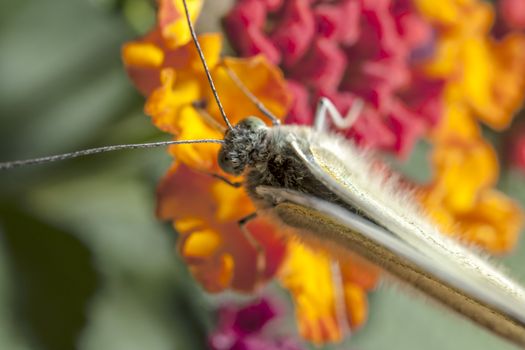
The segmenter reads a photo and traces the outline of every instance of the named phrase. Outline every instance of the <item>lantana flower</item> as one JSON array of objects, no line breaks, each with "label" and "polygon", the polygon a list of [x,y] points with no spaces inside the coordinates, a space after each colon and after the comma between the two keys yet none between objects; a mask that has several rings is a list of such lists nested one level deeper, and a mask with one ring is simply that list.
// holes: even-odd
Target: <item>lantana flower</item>
[{"label": "lantana flower", "polygon": [[515,130],[511,133],[509,142],[507,143],[506,148],[509,151],[510,155],[509,159],[507,159],[510,163],[511,166],[515,167],[525,174],[525,124],[521,123],[516,126]]},{"label": "lantana flower", "polygon": [[465,241],[470,242],[493,253],[503,253],[507,252],[516,246],[519,232],[522,226],[523,218],[521,209],[518,204],[499,191],[494,189],[498,176],[498,162],[493,147],[481,138],[467,139],[457,138],[439,142],[432,153],[432,163],[434,171],[433,180],[421,191],[422,197],[422,203],[430,215],[442,228],[444,232],[448,232]]},{"label": "lantana flower", "polygon": [[287,118],[286,123],[312,124],[314,111],[319,97],[324,96],[329,98],[344,116],[357,98],[365,100],[367,105],[361,116],[352,128],[342,131],[359,144],[368,148],[391,151],[404,157],[410,152],[415,142],[440,120],[441,81],[421,74],[417,63],[432,41],[432,29],[413,9],[409,1],[379,1],[353,0],[308,2],[300,0],[279,1],[239,0],[225,19],[225,29],[232,45],[242,57],[263,53],[270,61],[282,67],[294,97],[294,104]]},{"label": "lantana flower", "polygon": [[524,30],[525,28],[525,2],[521,0],[499,0],[498,3],[498,8],[500,16],[503,21],[506,28],[511,30],[515,29]]},{"label": "lantana flower", "polygon": [[[227,114],[233,124],[250,115],[263,116],[228,75],[225,67],[232,69],[246,87],[277,116],[288,123],[311,124],[316,102],[320,96],[329,97],[343,114],[360,98],[367,103],[352,129],[341,131],[365,148],[407,155],[418,138],[430,134],[433,146],[432,161],[434,176],[430,183],[420,188],[421,203],[447,233],[462,232],[463,238],[494,252],[506,252],[514,246],[522,219],[520,210],[514,202],[493,188],[498,178],[498,163],[493,149],[481,136],[478,119],[497,129],[505,128],[522,99],[522,38],[514,32],[497,43],[489,34],[491,9],[477,0],[445,1],[435,6],[423,0],[376,1],[364,0],[318,1],[243,0],[237,2],[225,21],[231,43],[245,58],[221,58],[222,38],[217,33],[199,35],[199,40]],[[317,344],[342,339],[348,329],[358,329],[367,318],[367,292],[376,287],[380,271],[352,254],[336,258],[323,251],[315,251],[292,240],[284,239],[280,228],[263,216],[247,224],[248,236],[236,223],[256,210],[245,193],[211,176],[216,173],[233,181],[243,180],[222,173],[217,163],[218,144],[174,145],[169,151],[176,159],[158,188],[158,217],[171,221],[180,235],[177,248],[193,275],[208,292],[218,292],[229,289],[250,293],[275,276],[291,293],[301,335]],[[123,57],[130,77],[147,99],[145,110],[156,126],[180,139],[222,138],[224,126],[187,28],[180,0],[159,0],[158,24],[148,35],[123,47]],[[191,1],[191,19],[197,18],[203,1]],[[475,81],[476,74],[480,74],[480,87]],[[494,113],[498,102],[503,110]],[[495,78],[504,79],[499,86]]]},{"label": "lantana flower", "polygon": [[[279,320],[281,310],[277,306],[275,302],[271,302],[267,299],[261,299],[241,307],[224,303],[218,311],[218,324],[216,328],[209,337],[209,345],[211,350],[300,350],[305,348],[301,342],[287,335],[282,334],[275,325]],[[267,328],[272,328],[269,332]]]},{"label": "lantana flower", "polygon": [[[315,254],[305,248],[297,249],[298,244],[284,240],[274,225],[263,217],[247,223],[250,238],[237,226],[239,220],[256,210],[245,192],[209,175],[219,174],[232,180],[227,174],[222,173],[217,163],[218,146],[213,144],[172,146],[169,150],[176,160],[158,188],[158,217],[172,221],[179,236],[177,248],[193,275],[208,292],[218,292],[229,289],[245,292],[252,291],[273,277],[280,276],[284,286],[289,289],[295,302],[301,332],[304,337],[318,343],[341,340],[345,327],[358,327],[364,323],[367,312],[366,291],[375,288],[378,276],[377,269],[361,262],[358,258],[350,258],[340,263],[323,253]],[[193,43],[189,41],[186,27],[164,21],[142,39],[126,44],[123,49],[123,56],[129,75],[142,93],[147,96],[145,111],[156,126],[180,139],[222,138],[222,120],[213,99],[200,61]],[[281,73],[263,56],[242,59],[220,58],[221,37],[217,34],[205,34],[198,37],[227,115],[233,124],[250,115],[262,115],[228,75],[225,66],[233,70],[249,91],[277,116],[286,116],[290,105],[290,97]],[[327,283],[325,293],[317,295],[311,286]],[[331,279],[331,264],[338,266],[337,280]],[[178,23],[185,18],[172,14],[172,19]],[[343,316],[336,312],[336,307],[344,305]],[[160,1],[159,12],[169,6]],[[183,31],[178,39],[173,27]],[[165,28],[172,28],[167,36]],[[201,7],[195,5],[194,12]]]},{"label": "lantana flower", "polygon": [[[255,208],[246,195],[209,175],[220,172],[217,162],[218,145],[210,144],[172,146],[170,150],[176,161],[159,187],[158,201],[158,214],[161,218],[174,221],[174,226],[181,235],[178,244],[178,250],[189,266],[194,275],[207,291],[216,292],[230,287],[241,291],[251,291],[257,285],[273,276],[283,257],[285,250],[284,242],[276,236],[275,229],[260,220],[250,223],[248,228],[265,255],[264,271],[258,271],[256,249],[238,227],[237,220],[253,212]],[[169,46],[173,31],[165,40],[159,27],[136,43],[128,43],[123,50],[123,56],[132,77],[141,90],[148,95],[145,110],[152,118],[153,123],[162,130],[172,133],[178,139],[222,138],[222,132],[216,106],[207,102],[213,99],[193,42],[179,42],[174,46]],[[287,96],[279,80],[279,74],[261,58],[240,60],[234,59],[220,59],[221,38],[217,33],[198,38],[223,100],[231,122],[235,123],[244,117],[242,110],[256,115],[255,109],[237,87],[233,87],[221,64],[226,64],[242,78],[248,75],[257,77],[256,86],[250,86],[278,114],[283,114],[287,104]],[[154,68],[137,65],[135,60],[129,58],[129,52],[138,55],[136,51],[143,48],[161,50],[163,58]],[[184,17],[175,17],[179,21],[185,21]],[[146,85],[153,81],[157,81],[156,85]],[[169,28],[187,28],[173,25]],[[148,92],[145,86],[153,88]]]},{"label": "lantana flower", "polygon": [[499,40],[492,37],[491,30],[494,20],[494,8],[484,1],[470,0],[460,2],[451,0],[437,3],[433,1],[415,0],[416,6],[427,20],[434,24],[436,31],[436,52],[425,65],[426,74],[444,80],[444,112],[442,122],[433,131],[432,139],[433,147],[432,163],[434,167],[434,178],[424,191],[423,203],[432,217],[447,231],[452,229],[465,239],[494,253],[507,252],[515,246],[523,220],[521,210],[515,202],[494,188],[499,175],[498,159],[491,145],[483,139],[478,121],[498,130],[505,128],[509,125],[515,112],[522,105],[525,92],[525,35],[511,31]]}]

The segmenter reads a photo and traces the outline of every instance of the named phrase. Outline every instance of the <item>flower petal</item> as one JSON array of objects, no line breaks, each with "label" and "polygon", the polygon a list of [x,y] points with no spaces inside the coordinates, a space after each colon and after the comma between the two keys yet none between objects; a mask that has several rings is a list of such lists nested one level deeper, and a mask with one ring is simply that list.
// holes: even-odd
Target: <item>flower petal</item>
[{"label": "flower petal", "polygon": [[[284,256],[286,249],[283,239],[277,233],[277,227],[262,216],[249,222],[246,227],[250,237],[241,230],[237,222],[242,218],[242,211],[237,212],[237,218],[225,217],[221,208],[232,202],[228,196],[233,190],[242,193],[241,197],[246,195],[240,190],[218,185],[221,181],[210,176],[193,170],[181,164],[172,168],[159,187],[157,215],[161,218],[174,221],[174,226],[181,235],[178,244],[178,249],[196,279],[210,292],[216,292],[229,288],[247,292],[251,291],[265,281],[274,276]],[[259,252],[264,264],[260,265]]]},{"label": "flower petal", "polygon": [[433,192],[440,193],[441,199],[445,205],[455,212],[462,212],[471,210],[477,200],[477,196],[479,191],[494,185],[498,175],[498,164],[495,152],[492,147],[481,139],[468,140],[452,139],[447,142],[439,143],[434,149],[432,157],[435,171],[433,187]]},{"label": "flower petal", "polygon": [[200,86],[198,80],[193,80],[186,81],[179,79],[175,70],[171,69],[163,69],[161,76],[161,86],[153,91],[146,102],[145,109],[145,113],[152,117],[153,123],[161,130],[177,135],[180,131],[178,124],[178,118],[181,109],[186,106],[190,106],[192,102],[197,100],[200,95]]},{"label": "flower petal", "polygon": [[305,338],[317,344],[323,343],[327,341],[338,341],[342,339],[342,334],[335,310],[336,306],[334,286],[332,278],[331,262],[329,257],[321,253],[316,253],[302,245],[293,241],[288,244],[288,256],[279,274],[281,282],[290,292],[296,306],[295,310],[300,334]]},{"label": "flower petal", "polygon": [[[186,44],[191,40],[191,36],[185,16],[185,11],[181,0],[158,0],[158,6],[157,21],[161,29],[163,38],[167,41],[172,48]],[[203,6],[203,0],[187,0],[187,3],[191,21],[195,22]]]},{"label": "flower petal", "polygon": [[[340,341],[348,325],[354,328],[361,326],[366,319],[367,309],[366,291],[375,287],[380,270],[357,257],[344,256],[344,260],[337,262],[323,252],[316,252],[292,240],[288,245],[288,256],[279,274],[281,282],[291,293],[296,307],[296,315],[301,335],[307,339],[317,344]],[[335,273],[333,268],[340,269],[340,273]]]},{"label": "flower petal", "polygon": [[[207,173],[220,173],[217,156],[220,148],[220,144],[206,143],[197,143],[199,144],[176,145],[170,146],[169,151],[176,159],[191,167],[193,169],[203,171]],[[202,118],[198,111],[191,106],[186,106],[179,109],[178,118],[174,126],[177,131],[177,139],[182,140],[219,139],[223,137],[221,132],[209,126]]]},{"label": "flower petal", "polygon": [[499,191],[493,190],[486,190],[481,193],[475,207],[468,213],[458,216],[457,218],[462,236],[469,241],[494,253],[505,253],[510,251],[516,246],[520,230],[523,224],[523,215],[518,204]]},{"label": "flower petal", "polygon": [[159,72],[164,62],[165,54],[162,45],[162,40],[158,28],[156,28],[143,38],[137,41],[129,42],[123,45],[121,54],[128,74],[135,85],[143,95],[147,96],[156,88],[160,85],[160,77]]},{"label": "flower petal", "polygon": [[[291,104],[291,97],[286,88],[286,85],[281,72],[267,61],[263,56],[256,56],[254,57],[245,59],[225,58],[223,63],[236,74],[246,88],[254,95],[271,111],[278,117],[282,119],[286,114]],[[268,121],[248,98],[239,88],[230,77],[224,68],[219,65],[213,72],[213,76],[226,113],[229,118],[231,123],[235,124],[239,121],[249,116],[260,116],[263,120]],[[218,107],[214,104],[209,104],[208,108],[210,115],[219,116]],[[211,92],[208,98],[211,101]]]}]

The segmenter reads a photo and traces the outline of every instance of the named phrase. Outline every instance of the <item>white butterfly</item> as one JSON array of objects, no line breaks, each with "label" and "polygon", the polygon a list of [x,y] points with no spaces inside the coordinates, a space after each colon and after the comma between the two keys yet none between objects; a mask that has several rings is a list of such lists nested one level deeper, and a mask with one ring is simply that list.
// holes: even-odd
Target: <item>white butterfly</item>
[{"label": "white butterfly", "polygon": [[[226,132],[225,141],[219,154],[219,163],[224,170],[234,175],[244,174],[247,180],[244,186],[257,207],[305,235],[301,238],[307,243],[314,242],[313,247],[321,245],[340,252],[353,251],[386,270],[393,276],[497,334],[525,346],[525,290],[476,254],[439,231],[418,208],[412,195],[401,189],[396,177],[388,175],[384,168],[379,168],[370,155],[358,149],[350,142],[337,135],[307,127],[276,125],[268,128],[258,117],[248,117]],[[349,120],[339,115],[328,100],[323,99],[317,115],[321,120],[326,119],[325,110],[338,123]]]}]

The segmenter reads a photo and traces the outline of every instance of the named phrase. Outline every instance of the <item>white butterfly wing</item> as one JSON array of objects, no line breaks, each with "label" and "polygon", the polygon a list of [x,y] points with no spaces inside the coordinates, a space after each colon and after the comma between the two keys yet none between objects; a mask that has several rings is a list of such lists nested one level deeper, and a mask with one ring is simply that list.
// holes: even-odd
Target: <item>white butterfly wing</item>
[{"label": "white butterfly wing", "polygon": [[360,216],[332,203],[297,192],[284,189],[260,186],[256,191],[263,196],[270,197],[278,203],[273,212],[286,224],[301,230],[303,234],[313,237],[302,237],[307,241],[322,236],[323,244],[334,247],[336,252],[349,250],[358,254],[381,267],[395,277],[464,316],[499,335],[522,346],[525,346],[525,317],[523,305],[498,293],[462,275],[460,270],[450,270],[447,266],[424,255],[385,229]]},{"label": "white butterfly wing", "polygon": [[[516,283],[486,261],[456,241],[442,234],[425,216],[418,208],[411,193],[400,192],[398,180],[390,176],[365,154],[354,147],[352,143],[333,135],[299,129],[297,135],[308,138],[309,150],[302,149],[298,140],[291,140],[292,146],[310,172],[343,201],[360,213],[362,217],[331,203],[275,188],[271,194],[311,210],[308,215],[322,214],[349,229],[337,229],[329,238],[338,246],[342,239],[355,250],[361,248],[360,254],[387,269],[400,269],[404,263],[407,268],[403,275],[399,275],[400,271],[389,271],[401,279],[410,279],[409,283],[475,321],[496,332],[521,344],[525,344],[525,291]],[[354,230],[368,240],[367,246],[355,247],[355,239],[350,243],[348,236]],[[383,254],[382,259],[398,260],[396,264],[377,261],[370,254]],[[297,220],[294,226],[306,228],[315,226],[315,222],[303,223]],[[325,223],[317,228],[319,236],[323,233]],[[367,247],[375,252],[366,252]],[[280,211],[286,211],[282,205]],[[283,215],[295,215],[288,212]],[[318,216],[316,220],[324,220]]]}]

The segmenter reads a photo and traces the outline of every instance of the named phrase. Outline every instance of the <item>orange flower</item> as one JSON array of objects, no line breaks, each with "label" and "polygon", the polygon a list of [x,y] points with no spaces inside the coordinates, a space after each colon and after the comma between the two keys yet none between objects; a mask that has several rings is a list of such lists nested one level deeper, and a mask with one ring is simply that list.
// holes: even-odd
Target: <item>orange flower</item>
[{"label": "orange flower", "polygon": [[[140,91],[147,96],[160,84],[160,70],[165,67],[176,68],[181,68],[189,62],[195,62],[191,56],[198,54],[192,45],[187,45],[191,38],[184,14],[182,2],[177,0],[158,0],[158,24],[153,30],[140,40],[127,43],[122,47],[122,55],[128,74]],[[188,0],[190,16],[193,20],[198,16],[203,4],[203,0]],[[219,57],[220,47],[219,43],[218,51],[208,56],[209,62],[213,63]],[[202,67],[195,67],[198,71],[202,71]],[[207,46],[205,52],[211,51]],[[178,49],[186,45],[185,49]]]},{"label": "orange flower", "polygon": [[[277,236],[275,227],[260,218],[250,222],[247,226],[249,236],[242,232],[237,221],[256,210],[245,193],[207,175],[220,172],[217,162],[218,144],[195,144],[170,147],[170,152],[177,160],[158,188],[158,217],[167,220],[173,220],[175,229],[179,232],[178,250],[197,280],[210,292],[218,292],[228,288],[248,292],[273,276],[280,264],[285,252],[284,242]],[[185,39],[185,34],[177,35],[177,25],[168,26],[165,22],[140,41],[127,44],[123,50],[124,59],[131,77],[141,91],[149,96],[144,111],[152,117],[153,123],[162,130],[172,133],[178,139],[222,138],[224,125],[213,100],[203,68],[193,43]],[[232,82],[223,65],[227,65],[276,113],[284,116],[289,102],[280,73],[260,57],[242,60],[228,59],[220,61],[221,37],[217,34],[200,35],[199,40],[209,67],[219,90],[231,122],[235,123],[249,114],[261,115]],[[166,6],[160,6],[160,11],[169,11],[171,0]],[[258,258],[259,250],[263,253],[262,259]],[[160,13],[160,17],[168,15]]]},{"label": "orange flower", "polygon": [[[280,274],[283,285],[290,289],[296,308],[301,334],[315,343],[340,340],[346,325],[356,329],[365,322],[367,313],[367,291],[375,287],[379,271],[355,258],[339,263],[325,254],[315,254],[298,244],[285,242],[278,233],[276,227],[263,216],[246,224],[249,236],[238,227],[238,220],[254,212],[255,208],[245,193],[211,177],[208,173],[221,173],[217,163],[218,144],[171,146],[169,150],[177,161],[158,187],[158,217],[172,221],[179,235],[177,248],[193,275],[208,292],[219,292],[229,288],[248,293],[274,276],[285,260],[284,272]],[[193,44],[190,40],[185,25],[180,25],[179,8],[170,0],[160,1],[159,12],[159,25],[143,39],[126,44],[123,49],[123,55],[129,75],[140,90],[148,97],[145,110],[156,126],[180,139],[221,138],[224,126]],[[260,55],[249,59],[219,58],[222,38],[217,34],[199,35],[199,40],[227,115],[233,124],[250,115],[263,117],[246,95],[236,86],[225,68],[231,69],[254,95],[277,116],[284,117],[290,105],[290,98],[281,72]],[[332,276],[332,266],[337,266],[339,277]],[[193,12],[198,13],[199,7],[196,3]],[[261,251],[263,259],[257,258]]]},{"label": "orange flower", "polygon": [[502,253],[507,252],[515,246],[523,220],[520,207],[506,196],[492,188],[496,182],[498,174],[498,165],[495,153],[490,145],[480,138],[471,139],[451,139],[447,142],[440,141],[433,152],[434,180],[422,193],[422,202],[432,218],[447,232],[457,235],[462,239],[482,247],[494,253]]},{"label": "orange flower", "polygon": [[441,142],[436,146],[432,155],[433,168],[435,173],[433,185],[435,192],[440,192],[440,196],[447,207],[456,212],[466,212],[472,209],[475,205],[479,191],[493,186],[497,180],[498,172],[498,163],[496,155],[491,146],[481,138],[473,139],[455,139],[451,138],[448,142]]},{"label": "orange flower", "polygon": [[494,11],[490,4],[477,0],[447,0],[438,2],[427,0],[414,0],[423,15],[435,24],[438,35],[435,54],[425,66],[427,74],[445,80],[444,115],[440,124],[432,133],[434,177],[421,193],[422,203],[432,217],[444,230],[495,253],[507,252],[515,245],[522,222],[521,210],[517,204],[503,194],[493,189],[499,176],[498,161],[492,146],[483,140],[477,119],[496,129],[503,129],[509,125],[516,109],[521,105],[525,92],[525,35],[512,32],[498,42],[489,35],[494,19]]},{"label": "orange flower", "polygon": [[436,45],[436,53],[426,66],[426,72],[432,77],[445,79],[447,83],[445,90],[446,104],[453,108],[458,101],[471,110],[477,118],[496,129],[501,129],[508,126],[516,109],[520,106],[525,95],[525,34],[513,33],[498,41],[491,38],[489,34],[494,20],[494,10],[490,4],[477,0],[467,0],[463,1],[449,0],[437,2],[429,0],[415,0],[416,5],[424,16],[433,23],[438,30],[438,37]]},{"label": "orange flower", "polygon": [[279,274],[281,282],[292,294],[301,335],[305,338],[317,344],[340,341],[348,328],[355,329],[364,324],[366,320],[368,306],[366,292],[375,288],[379,275],[379,269],[355,256],[347,255],[340,260],[336,260],[325,252],[316,252],[301,244],[293,241],[288,243],[288,253],[287,258]]},{"label": "orange flower", "polygon": [[[158,4],[157,23],[161,29],[163,38],[173,47],[186,44],[191,40],[191,37],[185,16],[185,13],[182,1],[176,0],[159,0]],[[204,0],[187,0],[188,9],[191,21],[195,22],[202,8]]]},{"label": "orange flower", "polygon": [[[230,187],[207,175],[193,170],[182,164],[172,168],[159,185],[158,194],[158,216],[165,220],[173,220],[175,228],[180,235],[177,248],[193,275],[207,291],[216,292],[229,288],[241,291],[251,291],[257,286],[274,275],[285,253],[284,241],[277,235],[276,228],[262,219],[257,219],[247,224],[247,229],[256,241],[256,247],[241,230],[236,221],[231,219],[223,207],[236,200],[236,205],[244,204],[243,211],[237,213],[238,219],[247,213],[251,213],[254,209],[244,193]],[[264,265],[261,271],[257,257],[259,246],[264,255]]]}]

